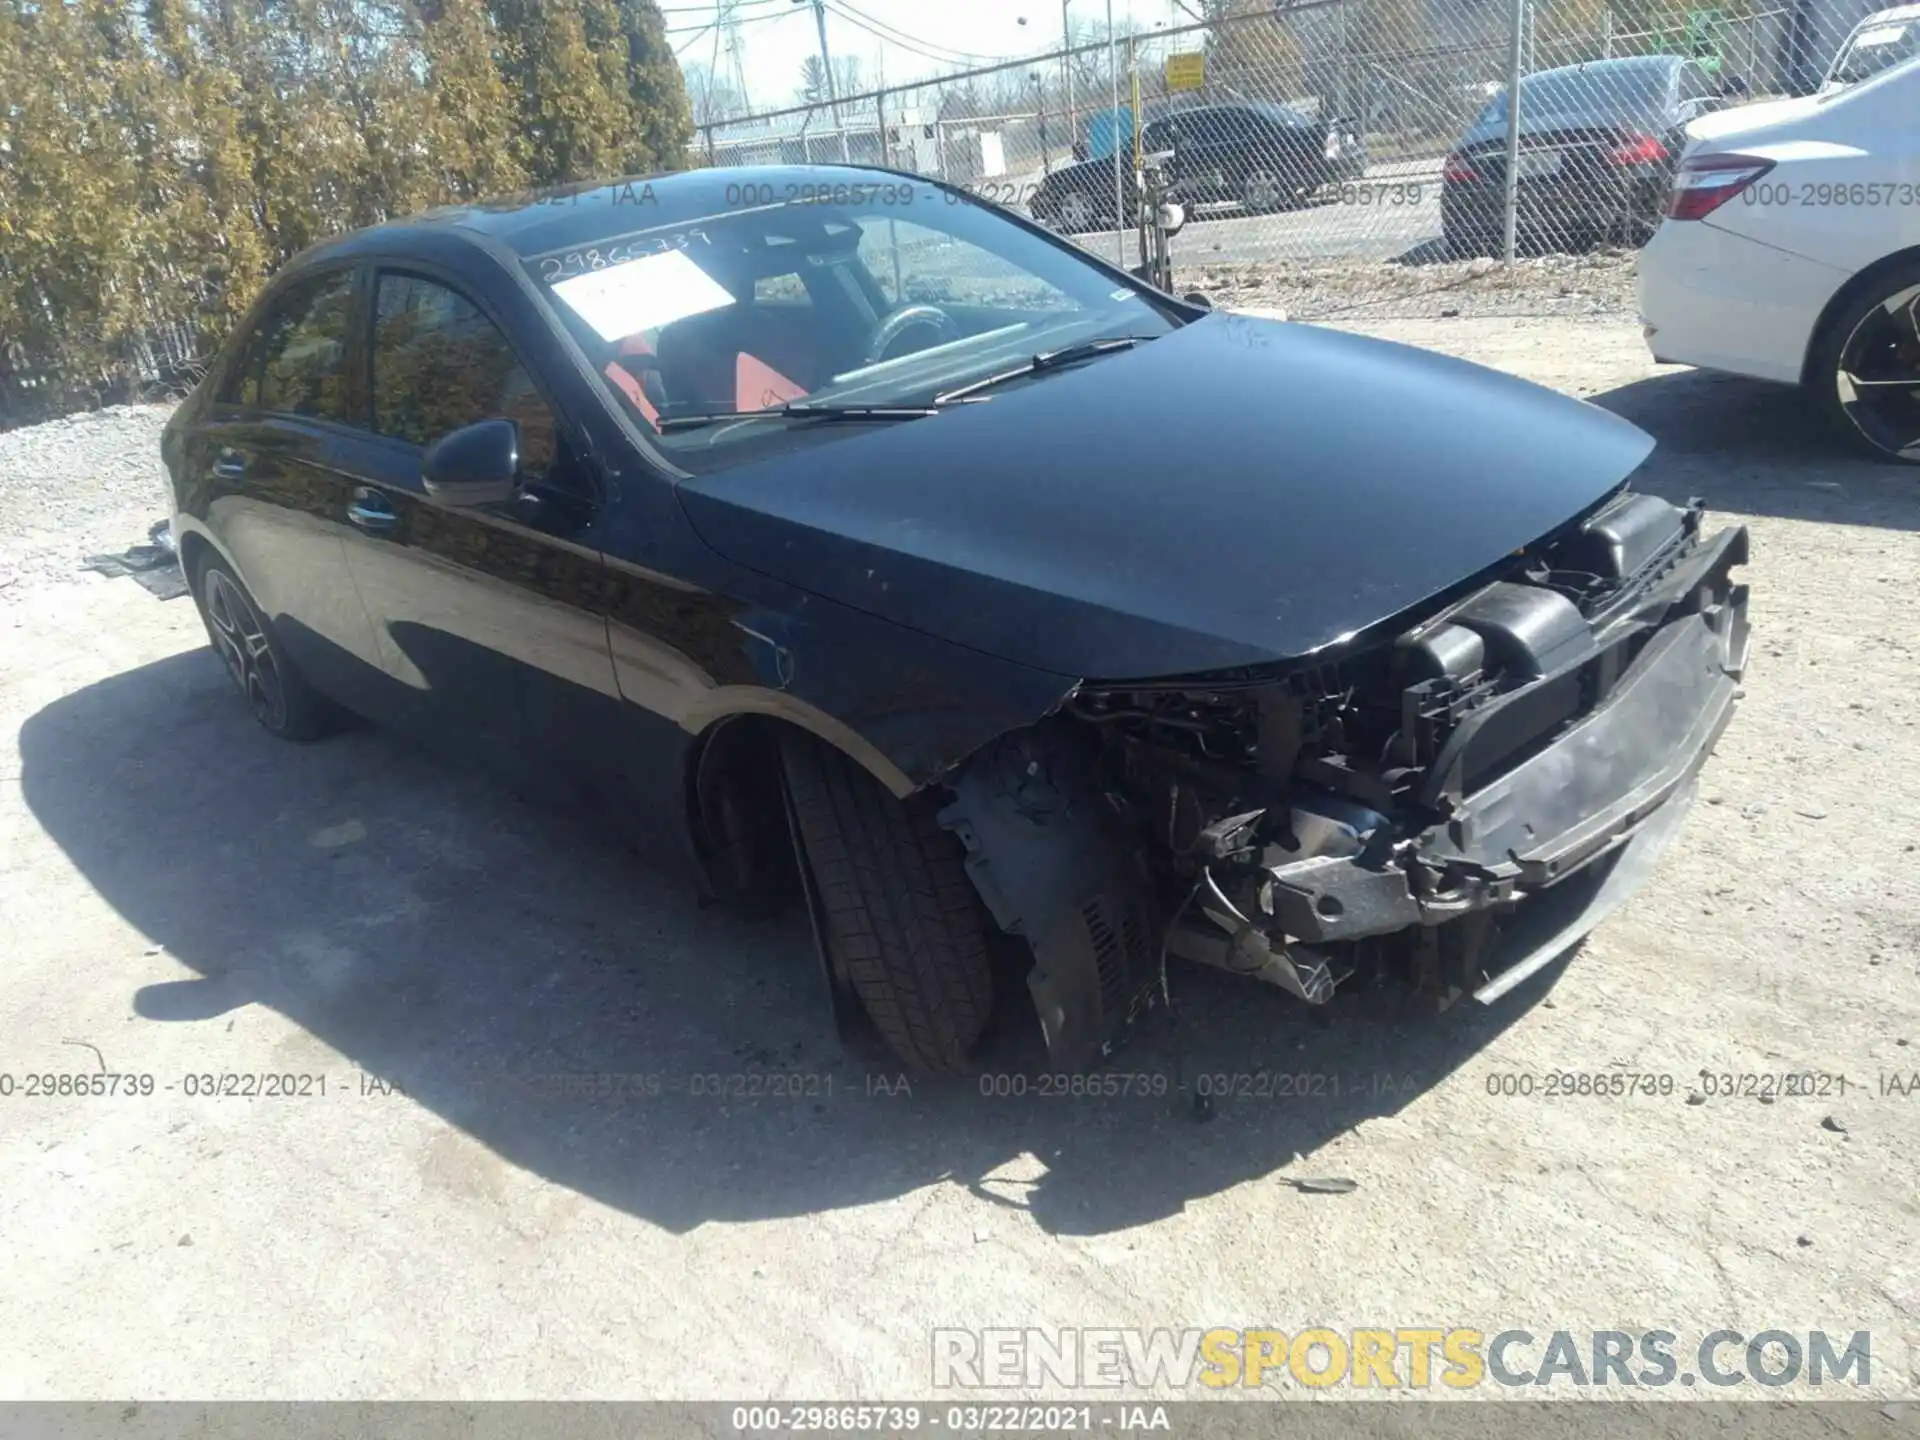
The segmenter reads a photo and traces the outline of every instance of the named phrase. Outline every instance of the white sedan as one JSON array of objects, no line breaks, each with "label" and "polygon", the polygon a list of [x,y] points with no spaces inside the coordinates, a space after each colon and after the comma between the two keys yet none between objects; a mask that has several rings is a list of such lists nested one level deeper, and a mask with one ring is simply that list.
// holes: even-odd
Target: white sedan
[{"label": "white sedan", "polygon": [[1694,121],[1659,230],[1639,257],[1639,304],[1647,342],[1656,359],[1807,386],[1850,436],[1882,458],[1920,463],[1920,58],[1837,93],[1747,105]]}]

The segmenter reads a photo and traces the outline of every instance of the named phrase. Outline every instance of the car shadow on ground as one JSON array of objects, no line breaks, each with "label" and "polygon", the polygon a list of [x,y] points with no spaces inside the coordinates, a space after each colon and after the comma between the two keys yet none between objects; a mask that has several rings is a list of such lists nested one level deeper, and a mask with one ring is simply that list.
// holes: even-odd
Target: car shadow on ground
[{"label": "car shadow on ground", "polygon": [[[698,905],[690,891],[568,817],[530,804],[403,741],[364,727],[312,746],[287,746],[254,727],[210,653],[195,650],[119,674],[35,713],[21,729],[22,791],[37,820],[105,900],[166,951],[128,1001],[138,1018],[194,1027],[204,1071],[262,1069],[228,1021],[245,1006],[270,1006],[302,1028],[274,1046],[273,1067],[357,1085],[356,1070],[381,1078],[513,1164],[672,1231],[877,1202],[945,1182],[1016,1209],[1053,1234],[1106,1233],[1177,1213],[1186,1202],[1264,1177],[1369,1119],[1393,1113],[1458,1067],[1547,991],[1555,966],[1491,1010],[1468,1002],[1439,1015],[1362,996],[1310,1015],[1271,988],[1183,967],[1172,976],[1173,1012],[1152,1014],[1101,1077],[1131,1094],[1090,1098],[1048,1078],[1026,1013],[990,1039],[983,1078],[905,1084],[879,1051],[837,1042],[803,917],[756,925]],[[583,1096],[536,1076],[640,1076]],[[1201,1115],[1196,1093],[1239,1090]],[[1298,1203],[1357,1203],[1337,1195],[1300,1195]],[[1310,1162],[1287,1178],[1324,1173]]]},{"label": "car shadow on ground", "polygon": [[1792,519],[1909,530],[1920,529],[1920,468],[1879,463],[1857,454],[1830,425],[1811,396],[1801,389],[1700,370],[1678,370],[1660,374],[1587,398],[1647,430],[1659,444],[1644,470],[1635,477],[1635,486],[1677,500],[1700,494],[1712,508]]}]

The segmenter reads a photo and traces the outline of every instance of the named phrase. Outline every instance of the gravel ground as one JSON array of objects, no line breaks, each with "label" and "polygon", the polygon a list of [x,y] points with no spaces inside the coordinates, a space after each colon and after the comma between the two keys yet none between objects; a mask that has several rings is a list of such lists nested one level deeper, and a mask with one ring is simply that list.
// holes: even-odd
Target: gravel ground
[{"label": "gravel ground", "polygon": [[1631,315],[1636,312],[1634,252],[1604,249],[1582,254],[1556,254],[1519,259],[1510,267],[1489,258],[1421,263],[1390,259],[1370,264],[1345,260],[1311,263],[1182,267],[1179,276],[1181,291],[1201,290],[1223,308],[1281,310],[1291,317],[1357,325],[1387,319],[1441,318],[1574,317]]},{"label": "gravel ground", "polygon": [[[1414,1017],[1356,1004],[1310,1018],[1276,992],[1185,969],[1174,976],[1179,1025],[1150,1027],[1116,1069],[1161,1077],[1270,1069],[1349,1078],[1340,1097],[1224,1103],[1208,1124],[1171,1098],[989,1100],[967,1083],[892,1089],[883,1070],[838,1049],[818,1000],[803,926],[754,927],[706,910],[571,825],[377,732],[289,748],[256,731],[226,687],[188,604],[62,568],[81,551],[137,542],[158,511],[151,445],[162,411],[124,411],[0,437],[13,625],[0,632],[0,932],[8,936],[0,1047],[9,1073],[109,1070],[157,1077],[152,1097],[0,1101],[1,1397],[900,1397],[930,1393],[933,1326],[1471,1326],[1476,1328],[1871,1331],[1876,1395],[1912,1393],[1920,1370],[1920,1100],[1885,1094],[1878,1077],[1920,1070],[1920,686],[1920,488],[1912,474],[1846,459],[1789,392],[1650,365],[1631,322],[1457,318],[1372,326],[1600,400],[1660,438],[1644,484],[1752,526],[1755,652],[1746,701],[1706,773],[1701,802],[1650,886],[1567,963],[1496,1007]],[[1565,1071],[1673,1076],[1666,1098],[1502,1097],[1502,1078]],[[650,1099],[564,1097],[484,1081],[502,1073],[650,1073],[678,1086]],[[328,1095],[268,1101],[189,1098],[183,1077],[210,1072],[324,1075]],[[1846,1093],[1776,1101],[1703,1095],[1702,1075],[1844,1074]],[[798,1099],[696,1097],[689,1076],[797,1079]],[[1293,1180],[1351,1178],[1351,1194],[1302,1194]],[[19,535],[57,504],[62,535]],[[63,533],[76,514],[101,540]]]},{"label": "gravel ground", "polygon": [[167,482],[159,453],[159,437],[172,405],[125,405],[0,433],[0,601],[17,601],[34,585],[68,578],[87,555],[119,552],[146,539],[147,526],[168,512]]}]

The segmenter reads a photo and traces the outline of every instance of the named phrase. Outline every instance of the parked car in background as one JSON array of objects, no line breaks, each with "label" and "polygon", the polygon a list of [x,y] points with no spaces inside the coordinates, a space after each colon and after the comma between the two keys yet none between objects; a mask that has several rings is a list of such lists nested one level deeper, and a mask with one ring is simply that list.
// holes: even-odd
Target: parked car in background
[{"label": "parked car in background", "polygon": [[1173,156],[1168,168],[1173,198],[1188,205],[1225,201],[1237,203],[1250,213],[1266,213],[1302,203],[1330,181],[1356,179],[1366,170],[1365,150],[1351,121],[1335,118],[1320,121],[1284,104],[1252,101],[1175,109],[1150,122],[1143,130],[1143,143],[1148,152],[1169,151]]},{"label": "parked car in background", "polygon": [[1861,20],[1836,53],[1818,93],[1828,94],[1867,79],[1908,59],[1920,54],[1920,4],[1908,4],[1875,12]]},{"label": "parked car in background", "polygon": [[[1609,238],[1639,244],[1654,229],[1689,121],[1726,105],[1742,87],[1716,78],[1699,61],[1676,55],[1654,55],[1606,60],[1534,73],[1520,80],[1516,231],[1521,244],[1531,249],[1579,249]],[[1486,253],[1504,243],[1508,98],[1504,92],[1488,102],[1443,163],[1441,202],[1443,228],[1449,251],[1462,255]]]},{"label": "parked car in background", "polygon": [[[1302,203],[1329,182],[1357,179],[1366,172],[1367,156],[1360,136],[1350,120],[1320,121],[1288,106],[1267,102],[1241,102],[1232,104],[1193,106],[1164,111],[1142,128],[1142,152],[1171,154],[1165,166],[1173,199],[1189,207],[1210,202],[1234,202],[1251,213],[1266,213]],[[1113,227],[1118,202],[1124,224],[1135,222],[1138,202],[1133,183],[1131,151],[1120,156],[1121,183],[1117,201],[1112,156],[1057,170],[1040,184],[1028,207],[1036,218],[1070,234]]]},{"label": "parked car in background", "polygon": [[837,1014],[863,1007],[901,1061],[931,1071],[964,1070],[1002,986],[1017,987],[1058,1065],[1089,1063],[1163,991],[1169,954],[1275,985],[1309,1006],[1374,981],[1489,1002],[1557,958],[1639,885],[1677,828],[1734,702],[1747,647],[1744,532],[1628,487],[1653,441],[1626,421],[1538,386],[1415,348],[1179,302],[1035,225],[942,184],[855,166],[709,170],[432,213],[329,241],[272,283],[163,434],[179,552],[217,653],[260,724],[286,739],[316,739],[346,707],[596,810],[640,846],[692,869],[709,895],[757,915],[806,904]]},{"label": "parked car in background", "polygon": [[1920,126],[1920,57],[1835,92],[1756,104],[1695,122],[1659,229],[1639,258],[1639,306],[1654,358],[1807,387],[1846,435],[1877,457],[1920,464]]}]

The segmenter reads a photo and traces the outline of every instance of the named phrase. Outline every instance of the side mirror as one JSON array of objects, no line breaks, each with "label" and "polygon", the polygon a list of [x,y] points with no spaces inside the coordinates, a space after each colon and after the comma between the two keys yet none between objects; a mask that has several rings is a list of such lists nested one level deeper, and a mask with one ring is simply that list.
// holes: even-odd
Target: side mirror
[{"label": "side mirror", "polygon": [[1210,298],[1201,292],[1191,292],[1182,297],[1185,303],[1202,310],[1211,311],[1213,307]]},{"label": "side mirror", "polygon": [[1186,222],[1186,214],[1183,206],[1176,202],[1164,202],[1159,206],[1158,219],[1160,227],[1169,238],[1176,235],[1183,229]]},{"label": "side mirror", "polygon": [[519,461],[518,426],[512,420],[490,419],[463,427],[438,438],[425,452],[422,463],[423,486],[427,494],[449,506],[464,507],[502,503],[513,499],[518,489]]}]

